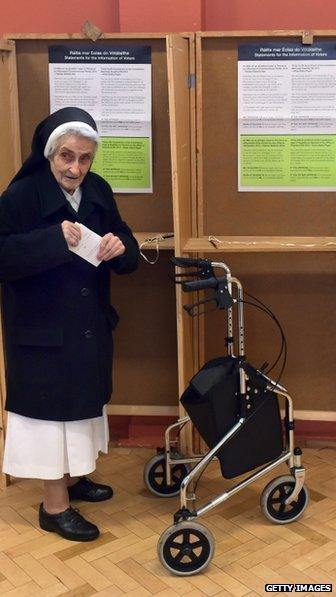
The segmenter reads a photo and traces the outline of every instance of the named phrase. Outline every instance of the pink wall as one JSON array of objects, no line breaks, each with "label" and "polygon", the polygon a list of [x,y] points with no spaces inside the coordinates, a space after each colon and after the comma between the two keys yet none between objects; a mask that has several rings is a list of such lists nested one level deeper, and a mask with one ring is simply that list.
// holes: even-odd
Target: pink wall
[{"label": "pink wall", "polygon": [[176,31],[253,29],[336,29],[336,0],[330,0],[56,0],[0,0],[0,34],[7,32],[57,33],[70,32],[78,32],[85,20],[90,20],[105,32],[153,32]]},{"label": "pink wall", "polygon": [[202,29],[204,2],[201,0],[119,0],[120,28],[121,31],[149,32],[182,31],[196,31]]},{"label": "pink wall", "polygon": [[0,0],[0,35],[7,32],[14,33],[20,32],[25,33],[52,33],[79,32],[84,22],[90,20],[101,29],[110,32],[119,31],[119,0]]},{"label": "pink wall", "polygon": [[205,12],[203,29],[207,30],[274,29],[336,29],[336,0],[231,0],[205,0]]}]

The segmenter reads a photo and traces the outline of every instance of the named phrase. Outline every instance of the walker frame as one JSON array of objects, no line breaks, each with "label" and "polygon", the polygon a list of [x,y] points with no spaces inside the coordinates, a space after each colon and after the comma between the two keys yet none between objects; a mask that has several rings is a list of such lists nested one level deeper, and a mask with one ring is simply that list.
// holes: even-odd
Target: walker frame
[{"label": "walker frame", "polygon": [[[247,418],[247,413],[242,413],[239,419],[217,444],[205,454],[193,454],[189,457],[185,457],[179,453],[179,439],[172,439],[172,433],[181,428],[192,419],[187,415],[180,418],[165,430],[165,449],[159,449],[157,455],[149,461],[144,472],[145,483],[154,494],[164,497],[180,494],[180,509],[174,513],[174,524],[161,535],[158,544],[159,559],[166,568],[175,574],[186,576],[199,572],[207,566],[213,557],[214,549],[214,539],[209,530],[195,522],[201,516],[264,476],[281,464],[286,463],[289,469],[290,477],[282,476],[270,482],[263,491],[261,497],[261,505],[264,515],[273,522],[283,524],[297,519],[307,507],[309,496],[305,483],[305,470],[301,463],[301,449],[294,446],[294,422],[293,401],[286,388],[262,373],[263,378],[267,381],[266,389],[285,400],[285,418],[284,449],[279,457],[253,471],[244,479],[208,502],[196,508],[196,497],[193,487],[194,482],[216,456],[220,449],[240,430]],[[239,280],[231,275],[229,267],[223,262],[207,261],[209,265],[209,271],[218,268],[224,270],[228,290],[234,302],[227,310],[227,355],[234,357],[233,320],[233,306],[237,308],[238,338],[238,358],[245,359],[244,333],[243,288]],[[164,486],[167,491],[162,493],[152,486],[148,472],[151,466],[157,467],[158,461],[163,468],[162,475]],[[248,377],[243,368],[239,366],[239,377],[240,393],[248,398],[246,390]],[[207,278],[196,282],[184,282],[184,290],[198,290],[207,288]],[[174,264],[184,267],[205,261],[174,258]],[[187,474],[182,478],[175,478],[172,472],[176,466]],[[278,499],[280,505],[279,510],[280,514],[273,508]],[[201,300],[188,308],[201,304],[207,301]],[[233,298],[233,289],[236,289],[236,298]],[[175,489],[177,484],[177,490],[169,491],[170,487]],[[247,398],[246,409],[250,407]]]}]

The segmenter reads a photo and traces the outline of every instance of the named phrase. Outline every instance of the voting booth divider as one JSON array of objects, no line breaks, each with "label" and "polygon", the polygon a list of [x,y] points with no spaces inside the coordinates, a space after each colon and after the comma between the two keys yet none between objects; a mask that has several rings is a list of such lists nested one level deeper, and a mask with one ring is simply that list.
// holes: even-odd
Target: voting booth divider
[{"label": "voting booth divider", "polygon": [[[257,297],[271,309],[282,324],[288,345],[287,365],[281,381],[293,398],[296,417],[303,430],[313,424],[317,430],[316,436],[328,426],[335,438],[336,420],[334,404],[336,328],[333,313],[336,287],[335,266],[335,221],[336,211],[335,192],[328,191],[282,192],[238,191],[238,48],[246,44],[266,44],[275,41],[280,46],[290,43],[308,47],[313,43],[335,39],[335,31],[229,31],[225,32],[203,32],[196,34],[197,172],[197,213],[198,233],[196,238],[190,238],[183,249],[186,253],[194,251],[216,261],[226,261],[234,275],[242,281],[244,290]],[[281,344],[280,336],[274,323],[263,313],[245,304],[245,348],[247,358],[256,368],[266,362],[273,363]],[[200,319],[199,348],[201,363],[223,354],[226,332],[222,312],[216,311]]]},{"label": "voting booth divider", "polygon": [[[142,261],[137,273],[111,280],[111,301],[122,318],[115,334],[114,393],[107,412],[118,415],[178,416],[178,399],[193,374],[204,361],[224,354],[226,330],[222,313],[218,311],[191,320],[183,309],[185,298],[168,276],[173,272],[169,259],[174,253],[179,256],[202,256],[227,263],[246,289],[269,306],[283,324],[289,347],[288,362],[282,382],[293,397],[298,419],[335,422],[333,399],[335,378],[334,355],[336,328],[334,321],[334,299],[336,288],[334,256],[336,245],[334,229],[335,201],[333,192],[238,192],[237,77],[238,48],[240,44],[277,40],[308,44],[314,40],[333,39],[336,32],[264,31],[233,31],[190,34],[102,34],[98,45],[146,45],[152,48],[152,70],[153,192],[149,194],[115,194],[123,217],[141,242],[158,234],[173,233],[174,237],[159,242],[159,258],[155,266]],[[46,35],[8,35],[0,43],[0,119],[3,141],[0,151],[0,185],[3,190],[28,153],[34,128],[49,112],[48,83],[48,45],[95,44],[82,34]],[[247,358],[256,366],[275,359],[280,343],[273,324],[262,314],[246,307],[246,336]],[[181,442],[188,453],[199,449],[198,435],[188,428],[183,430]],[[5,389],[4,364],[5,354],[1,354],[1,407],[2,447],[5,433],[4,411]]]},{"label": "voting booth divider", "polygon": [[[173,271],[170,258],[191,235],[193,210],[191,203],[196,177],[191,172],[194,153],[194,126],[191,115],[195,118],[194,88],[190,87],[190,71],[194,72],[194,35],[147,34],[143,35],[103,34],[98,41],[99,45],[116,46],[138,45],[151,47],[152,73],[152,130],[153,158],[153,192],[148,194],[116,194],[117,203],[123,218],[132,229],[141,244],[145,239],[166,234],[175,235],[159,242],[159,258],[155,265],[150,265],[142,259],[138,270],[130,276],[111,277],[111,301],[120,315],[120,322],[114,336],[114,390],[112,400],[108,407],[108,414],[137,416],[178,416],[178,396],[193,371],[193,322],[178,315],[180,325],[176,326],[177,311],[181,312],[181,298],[169,276]],[[0,82],[0,113],[2,136],[0,175],[1,193],[18,169],[21,161],[20,146],[23,161],[29,153],[34,128],[49,112],[48,47],[58,45],[75,46],[79,44],[96,44],[83,34],[31,35],[8,35],[8,39],[1,41]],[[5,354],[1,352],[1,453],[3,450],[5,431]],[[182,123],[177,129],[177,121]]]}]

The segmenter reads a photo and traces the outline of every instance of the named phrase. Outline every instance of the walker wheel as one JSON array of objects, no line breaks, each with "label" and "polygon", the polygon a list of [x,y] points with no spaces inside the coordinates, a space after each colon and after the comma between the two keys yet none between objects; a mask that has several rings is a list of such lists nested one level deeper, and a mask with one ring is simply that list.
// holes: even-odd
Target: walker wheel
[{"label": "walker wheel", "polygon": [[294,521],[299,518],[306,508],[309,500],[309,493],[306,486],[303,487],[297,497],[291,502],[285,505],[285,501],[293,490],[295,485],[295,478],[292,476],[279,476],[269,483],[264,489],[262,493],[260,502],[262,511],[269,520],[278,524],[285,524]]},{"label": "walker wheel", "polygon": [[164,454],[158,454],[151,458],[146,465],[144,471],[144,482],[148,489],[155,495],[161,497],[170,497],[177,496],[179,493],[182,481],[189,471],[188,465],[176,462],[177,463],[171,466],[171,474],[172,484],[168,486],[166,475],[166,459]]},{"label": "walker wheel", "polygon": [[199,572],[207,567],[213,557],[215,542],[212,533],[202,525],[198,523],[190,521],[183,521],[166,529],[160,537],[157,548],[160,561],[167,569],[175,574],[182,576],[188,576]]}]

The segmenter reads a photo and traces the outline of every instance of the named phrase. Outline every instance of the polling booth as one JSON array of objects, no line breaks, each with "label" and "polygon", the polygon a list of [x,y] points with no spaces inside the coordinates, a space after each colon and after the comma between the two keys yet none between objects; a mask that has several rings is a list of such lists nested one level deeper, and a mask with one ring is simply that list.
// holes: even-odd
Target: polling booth
[{"label": "polling booth", "polygon": [[[142,260],[139,270],[131,276],[111,282],[111,299],[121,318],[115,337],[114,393],[109,408],[109,414],[176,415],[182,411],[178,399],[193,374],[205,361],[225,353],[225,328],[220,311],[190,318],[182,307],[187,299],[169,278],[171,256],[199,256],[227,262],[233,274],[242,280],[245,289],[266,304],[281,322],[287,338],[288,358],[282,381],[294,399],[298,419],[314,421],[335,421],[333,405],[335,328],[334,318],[335,274],[335,171],[333,154],[333,76],[327,69],[333,58],[334,31],[231,31],[173,35],[163,34],[130,35],[102,34],[94,40],[86,35],[10,35],[0,42],[0,118],[3,141],[1,148],[0,183],[2,191],[29,152],[34,126],[49,113],[48,47],[57,46],[77,47],[82,43],[109,47],[146,46],[151,48],[152,84],[152,191],[145,193],[115,193],[122,215],[143,245],[143,253],[153,256],[152,249],[158,246],[158,258],[153,266]],[[246,354],[255,366],[276,360],[280,342],[273,321],[246,305]],[[198,437],[189,430],[182,431],[183,448],[190,452],[199,449]],[[4,355],[2,353],[1,376],[2,426],[5,430],[3,406],[5,398]],[[321,111],[318,107],[325,92],[329,93]],[[292,61],[297,65],[292,74]]]},{"label": "polling booth", "polygon": [[[334,108],[330,86],[335,32],[311,31],[226,31],[196,33],[197,179],[197,236],[189,239],[183,248],[184,255],[194,251],[210,259],[227,262],[233,274],[242,280],[245,290],[265,303],[275,314],[282,324],[288,342],[288,356],[282,382],[293,396],[297,419],[309,421],[335,421],[333,392],[335,333],[333,310],[335,290],[335,190],[332,112]],[[273,321],[246,304],[246,357],[256,366],[275,361],[281,340]],[[201,317],[199,338],[200,364],[223,353],[226,331],[221,313],[217,311]],[[278,120],[278,128],[269,128],[272,117]],[[284,123],[288,115],[291,120],[288,131]]]},{"label": "polling booth", "polygon": [[[32,135],[36,125],[50,112],[49,57],[51,47],[57,52],[58,47],[77,52],[79,48],[102,48],[114,53],[136,47],[149,48],[151,64],[151,144],[152,176],[151,189],[146,192],[116,192],[115,196],[122,216],[135,233],[143,252],[154,265],[142,259],[138,270],[131,276],[111,277],[111,301],[120,316],[120,322],[115,332],[114,390],[108,413],[112,415],[174,416],[178,414],[178,396],[193,371],[193,323],[181,315],[181,298],[169,276],[172,269],[170,258],[196,229],[192,223],[196,174],[191,172],[195,161],[194,120],[195,116],[194,89],[190,82],[190,72],[194,70],[194,35],[149,34],[145,35],[100,34],[98,40],[89,32],[76,35],[9,35],[9,39],[1,41],[0,84],[0,113],[3,144],[1,150],[0,183],[2,191],[29,153]],[[2,448],[5,435],[5,354],[2,348],[1,361],[1,406]]]}]

